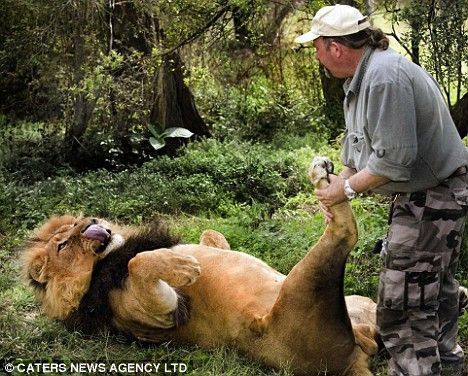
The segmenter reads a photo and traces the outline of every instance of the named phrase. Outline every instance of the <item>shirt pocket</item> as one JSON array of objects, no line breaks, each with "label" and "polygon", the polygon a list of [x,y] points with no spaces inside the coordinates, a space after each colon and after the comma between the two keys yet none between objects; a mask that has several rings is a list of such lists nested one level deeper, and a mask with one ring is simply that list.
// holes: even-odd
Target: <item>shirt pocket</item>
[{"label": "shirt pocket", "polygon": [[361,133],[354,132],[347,135],[350,139],[350,143],[352,148],[355,152],[360,153],[362,152],[365,144],[365,139],[363,134]]},{"label": "shirt pocket", "polygon": [[358,169],[358,170],[362,169],[363,159],[363,152],[365,144],[364,134],[356,132],[349,132],[347,131],[344,136],[342,143],[342,159],[344,164],[349,167]]}]

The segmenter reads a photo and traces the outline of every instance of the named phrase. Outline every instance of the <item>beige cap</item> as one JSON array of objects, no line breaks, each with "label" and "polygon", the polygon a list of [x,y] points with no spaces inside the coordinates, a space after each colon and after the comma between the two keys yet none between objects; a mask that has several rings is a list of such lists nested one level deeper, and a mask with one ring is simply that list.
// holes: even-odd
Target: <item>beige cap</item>
[{"label": "beige cap", "polygon": [[320,9],[313,18],[310,31],[298,37],[294,40],[297,43],[304,43],[312,41],[321,36],[325,36],[329,37],[336,36],[342,36],[356,33],[371,26],[367,17],[362,15],[359,10],[351,6],[338,4],[333,6],[326,6]]}]

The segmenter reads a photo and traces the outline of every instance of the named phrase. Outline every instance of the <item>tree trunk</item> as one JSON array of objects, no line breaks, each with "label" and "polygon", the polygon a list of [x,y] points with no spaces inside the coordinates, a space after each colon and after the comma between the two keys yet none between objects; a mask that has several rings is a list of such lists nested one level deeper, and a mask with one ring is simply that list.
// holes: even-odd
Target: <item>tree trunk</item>
[{"label": "tree trunk", "polygon": [[462,139],[468,135],[468,93],[466,93],[453,107],[451,111],[452,116],[458,131]]},{"label": "tree trunk", "polygon": [[[156,42],[152,32],[152,20],[150,14],[139,11],[134,2],[117,2],[113,0],[108,1],[108,13],[109,35],[108,39],[109,53],[113,50],[126,57],[134,51],[138,51],[149,57],[151,53],[152,49]],[[114,142],[125,156],[125,162],[131,164],[140,162],[141,153],[135,153],[134,146],[129,136],[129,128],[133,125],[129,119],[130,115],[127,109],[119,109],[117,104],[116,93],[112,89],[109,94],[109,103],[112,113],[112,122]],[[113,71],[113,76],[117,79],[126,74],[126,66]]]},{"label": "tree trunk", "polygon": [[[242,7],[236,6],[231,7],[235,37],[237,42],[236,49],[248,49],[252,51],[256,50],[259,46],[264,45],[273,46],[278,44],[279,38],[278,38],[281,33],[281,28],[286,17],[296,9],[304,5],[305,0],[292,0],[286,1],[269,2],[268,9],[264,15],[259,15],[262,26],[256,25],[252,28],[249,24],[252,20],[255,8]],[[253,29],[257,30],[256,33]]]},{"label": "tree trunk", "polygon": [[411,45],[411,56],[412,60],[415,64],[420,65],[420,44],[422,36],[422,28],[421,21],[417,19],[413,18],[410,22],[411,32],[410,31]]},{"label": "tree trunk", "polygon": [[333,140],[337,138],[345,128],[345,123],[343,109],[344,92],[343,87],[344,80],[332,77],[328,77],[325,72],[322,66],[320,69],[320,76],[323,94],[325,102],[324,107],[325,116],[331,121],[333,125],[330,129],[330,139]]},{"label": "tree trunk", "polygon": [[[150,123],[158,125],[162,130],[171,127],[183,127],[200,136],[208,136],[209,132],[207,126],[197,111],[190,89],[184,84],[183,64],[178,53],[174,52],[164,56],[162,65],[158,70],[153,88],[153,102],[149,119]],[[159,26],[159,22],[150,13],[139,14],[134,5],[121,3],[116,9],[114,17],[115,40],[121,43],[114,43],[121,53],[126,53],[132,48],[149,55],[154,46],[164,41],[163,31]]]},{"label": "tree trunk", "polygon": [[238,44],[238,48],[252,48],[252,33],[247,25],[247,21],[250,14],[240,7],[234,5],[231,10],[233,22],[235,38]]},{"label": "tree trunk", "polygon": [[156,95],[150,117],[150,123],[159,125],[162,130],[171,127],[182,127],[187,129],[200,136],[208,136],[209,132],[208,128],[199,113],[195,105],[192,94],[184,82],[183,65],[178,53],[174,52],[164,58],[164,60],[157,74],[155,86],[155,95]]},{"label": "tree trunk", "polygon": [[263,42],[269,45],[276,45],[278,41],[278,36],[280,35],[281,29],[283,22],[289,14],[293,12],[295,9],[299,8],[305,4],[305,0],[293,0],[289,1],[271,2],[270,10],[265,23],[266,25],[263,31]]},{"label": "tree trunk", "polygon": [[151,52],[152,48],[155,44],[154,37],[151,33],[151,27],[152,18],[150,14],[139,11],[133,2],[120,2],[113,5],[109,10],[109,24],[112,31],[109,38],[109,48],[117,51],[125,56],[134,50],[139,51],[148,56]]},{"label": "tree trunk", "polygon": [[[79,164],[82,140],[92,114],[94,107],[94,102],[89,101],[86,97],[84,93],[78,92],[74,96],[73,117],[65,135],[65,149],[69,156],[68,160],[77,161]],[[73,39],[73,53],[74,57],[73,64],[73,79],[75,87],[80,87],[84,78],[83,66],[87,59],[83,27],[85,26],[86,13],[86,9],[78,6],[73,15],[74,17],[73,24],[75,27]]]}]

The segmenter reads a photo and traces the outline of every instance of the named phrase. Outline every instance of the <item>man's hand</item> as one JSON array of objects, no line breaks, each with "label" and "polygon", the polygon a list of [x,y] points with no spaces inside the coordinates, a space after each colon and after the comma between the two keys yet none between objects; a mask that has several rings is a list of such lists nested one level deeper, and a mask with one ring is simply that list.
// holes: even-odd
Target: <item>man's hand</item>
[{"label": "man's hand", "polygon": [[328,223],[333,220],[333,215],[330,211],[329,208],[334,205],[348,200],[344,192],[344,179],[339,176],[333,175],[329,175],[330,185],[325,189],[315,189],[315,194],[320,202],[320,207],[325,216],[326,222]]},{"label": "man's hand", "polygon": [[353,173],[353,169],[347,168],[339,176],[329,175],[330,185],[325,189],[316,189],[315,193],[320,202],[320,206],[325,216],[327,224],[333,219],[333,216],[329,209],[333,205],[346,201],[347,198],[344,192],[344,179],[349,178],[351,187],[358,193],[372,190],[389,182],[391,180],[386,177],[372,174],[366,168],[357,173]]},{"label": "man's hand", "polygon": [[327,224],[333,221],[334,216],[333,215],[329,209],[329,208],[325,206],[322,202],[319,201],[319,205],[322,212],[325,218],[325,221]]},{"label": "man's hand", "polygon": [[315,189],[315,194],[321,203],[328,207],[330,207],[334,205],[342,202],[346,200],[347,198],[344,192],[344,179],[339,176],[333,175],[329,175],[330,184],[327,188],[323,189]]}]

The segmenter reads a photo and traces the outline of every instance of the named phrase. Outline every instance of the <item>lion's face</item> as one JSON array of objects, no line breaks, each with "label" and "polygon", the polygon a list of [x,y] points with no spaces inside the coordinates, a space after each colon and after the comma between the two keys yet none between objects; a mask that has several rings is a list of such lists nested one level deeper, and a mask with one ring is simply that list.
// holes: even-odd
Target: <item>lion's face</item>
[{"label": "lion's face", "polygon": [[26,275],[36,289],[38,299],[42,305],[46,314],[52,317],[63,319],[67,317],[71,311],[77,308],[81,299],[88,289],[94,265],[101,258],[108,254],[110,250],[122,237],[112,231],[108,223],[101,220],[86,218],[79,218],[66,215],[52,218],[41,227],[30,240],[23,255],[24,269]]}]

